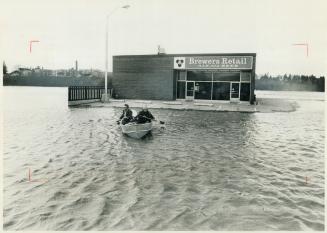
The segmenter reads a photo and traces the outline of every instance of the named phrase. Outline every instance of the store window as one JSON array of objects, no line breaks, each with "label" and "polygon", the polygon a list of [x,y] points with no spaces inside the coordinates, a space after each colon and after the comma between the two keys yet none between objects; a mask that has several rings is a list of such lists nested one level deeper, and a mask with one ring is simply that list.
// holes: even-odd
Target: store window
[{"label": "store window", "polygon": [[221,72],[217,73],[213,73],[213,81],[235,81],[239,82],[240,80],[240,73],[232,72]]},{"label": "store window", "polygon": [[251,80],[251,73],[249,72],[242,72],[241,75],[241,82],[250,82]]},{"label": "store window", "polygon": [[211,92],[212,82],[195,82],[195,99],[204,99],[211,100]]},{"label": "store window", "polygon": [[211,83],[212,79],[212,72],[200,71],[188,71],[187,74],[187,80],[190,81],[210,81]]},{"label": "store window", "polygon": [[230,100],[230,83],[228,82],[214,82],[213,84],[213,88],[212,99],[215,100]]},{"label": "store window", "polygon": [[250,83],[241,83],[240,98],[241,101],[249,101],[250,99]]}]

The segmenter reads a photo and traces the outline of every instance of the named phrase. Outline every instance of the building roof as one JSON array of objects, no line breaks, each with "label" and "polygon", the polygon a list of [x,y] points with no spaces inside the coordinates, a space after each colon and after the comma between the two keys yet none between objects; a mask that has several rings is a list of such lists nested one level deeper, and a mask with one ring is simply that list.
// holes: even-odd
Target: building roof
[{"label": "building roof", "polygon": [[256,53],[203,53],[195,54],[191,53],[193,54],[153,54],[135,55],[116,55],[112,57],[116,57],[153,57],[179,57],[198,56],[251,56],[256,57]]}]

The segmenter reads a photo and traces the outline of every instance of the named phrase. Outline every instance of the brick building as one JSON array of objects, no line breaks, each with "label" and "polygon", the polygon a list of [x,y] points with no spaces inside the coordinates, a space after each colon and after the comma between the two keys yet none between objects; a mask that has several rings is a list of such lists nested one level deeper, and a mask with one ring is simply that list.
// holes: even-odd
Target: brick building
[{"label": "brick building", "polygon": [[254,98],[256,53],[240,53],[238,54],[170,54],[148,55],[126,55],[113,57],[113,76],[112,83],[116,98],[135,99],[174,100],[178,99],[195,100],[193,99],[231,101],[235,102],[242,101],[248,101],[253,104]]}]

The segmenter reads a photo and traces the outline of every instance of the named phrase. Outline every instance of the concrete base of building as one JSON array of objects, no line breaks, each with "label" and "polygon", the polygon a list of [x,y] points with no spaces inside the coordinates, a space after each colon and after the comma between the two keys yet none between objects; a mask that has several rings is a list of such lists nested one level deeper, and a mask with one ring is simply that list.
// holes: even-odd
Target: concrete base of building
[{"label": "concrete base of building", "polygon": [[102,94],[101,98],[101,102],[106,103],[108,103],[110,100],[110,94],[104,94],[106,93]]},{"label": "concrete base of building", "polygon": [[[296,110],[297,106],[296,101],[290,101],[279,99],[273,99],[266,98],[262,99],[258,99],[258,105],[250,105],[250,103],[246,101],[244,102],[232,103],[229,101],[180,101],[164,101],[152,100],[151,104],[147,104],[148,109],[160,109],[183,110],[194,110],[207,111],[230,112],[237,112],[252,113],[259,112],[263,113],[276,112],[291,112]],[[100,102],[87,105],[89,107],[116,107],[123,108],[125,103],[129,104],[130,108],[142,108],[144,105],[143,100],[137,100],[125,99],[124,102],[116,101],[111,101],[108,103],[102,103]],[[81,107],[84,105],[80,105]]]}]

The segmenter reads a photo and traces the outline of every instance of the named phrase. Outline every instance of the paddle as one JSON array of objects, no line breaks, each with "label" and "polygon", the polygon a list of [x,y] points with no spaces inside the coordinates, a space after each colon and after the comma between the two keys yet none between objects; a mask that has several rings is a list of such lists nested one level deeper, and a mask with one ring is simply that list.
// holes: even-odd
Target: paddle
[{"label": "paddle", "polygon": [[[160,127],[161,131],[162,130],[166,129],[165,122],[160,120],[159,119]],[[153,119],[156,121],[158,120]]]},{"label": "paddle", "polygon": [[[157,119],[152,119],[148,117],[144,116],[142,116],[142,117],[151,121],[158,121]],[[160,120],[159,120],[160,125],[161,124],[165,124],[165,122]]]},{"label": "paddle", "polygon": [[[160,124],[165,124],[165,122],[160,120],[159,121]],[[156,121],[157,121],[159,120],[153,119],[151,120]]]}]

